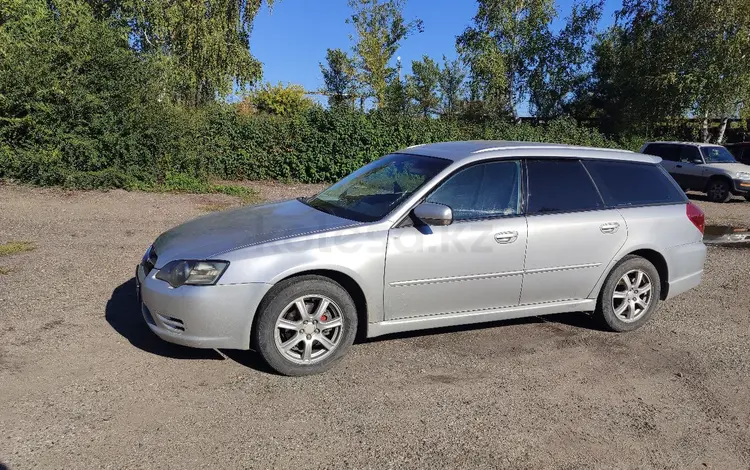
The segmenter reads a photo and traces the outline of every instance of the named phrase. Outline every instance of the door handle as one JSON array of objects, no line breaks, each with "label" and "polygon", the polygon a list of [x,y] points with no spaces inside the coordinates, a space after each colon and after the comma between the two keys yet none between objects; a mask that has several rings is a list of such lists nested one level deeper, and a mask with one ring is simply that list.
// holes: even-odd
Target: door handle
[{"label": "door handle", "polygon": [[600,231],[605,234],[611,234],[617,232],[619,228],[620,224],[617,222],[612,222],[610,223],[606,223],[601,225],[600,227]]},{"label": "door handle", "polygon": [[518,231],[508,231],[506,232],[500,232],[495,234],[494,237],[495,241],[500,244],[508,244],[513,242],[517,240],[518,236]]},{"label": "door handle", "polygon": [[678,164],[677,163],[676,168],[682,168],[682,165]]}]

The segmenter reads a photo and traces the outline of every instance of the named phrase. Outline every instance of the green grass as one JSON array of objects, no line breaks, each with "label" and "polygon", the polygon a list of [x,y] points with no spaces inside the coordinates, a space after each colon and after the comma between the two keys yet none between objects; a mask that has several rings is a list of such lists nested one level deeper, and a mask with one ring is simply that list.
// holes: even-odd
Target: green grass
[{"label": "green grass", "polygon": [[31,251],[35,249],[34,245],[30,242],[18,241],[13,241],[0,245],[0,256],[4,256],[9,255]]},{"label": "green grass", "polygon": [[248,204],[260,202],[260,197],[258,191],[244,186],[228,184],[214,184],[192,176],[179,173],[168,173],[163,182],[151,185],[137,185],[129,189],[142,190],[152,192],[171,192],[186,193],[209,194],[223,194],[240,198],[244,204]]}]

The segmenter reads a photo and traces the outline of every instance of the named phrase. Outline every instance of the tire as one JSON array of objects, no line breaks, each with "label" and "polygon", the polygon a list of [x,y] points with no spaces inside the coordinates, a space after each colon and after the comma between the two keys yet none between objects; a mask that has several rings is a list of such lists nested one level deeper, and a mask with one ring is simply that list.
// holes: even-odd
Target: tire
[{"label": "tire", "polygon": [[748,201],[750,201],[750,193],[745,193],[744,198]]},{"label": "tire", "polygon": [[[603,286],[598,299],[597,314],[604,325],[612,331],[623,332],[636,330],[645,324],[658,308],[661,292],[661,281],[658,271],[651,262],[639,256],[629,255],[621,260],[609,274]],[[627,273],[633,289],[639,271],[643,274],[640,285],[635,291],[629,290],[624,278]],[[630,303],[629,299],[640,299],[640,303]],[[646,283],[647,280],[651,288],[645,292]],[[625,303],[624,311],[620,310]],[[616,291],[618,297],[614,298]]]},{"label": "tire", "polygon": [[709,201],[719,203],[723,203],[729,201],[732,196],[729,183],[723,179],[714,179],[709,181],[706,190]]},{"label": "tire", "polygon": [[[315,275],[307,275],[285,280],[275,285],[260,304],[254,327],[252,340],[259,354],[272,369],[283,375],[292,376],[303,376],[321,373],[329,369],[344,356],[353,342],[357,331],[357,315],[354,303],[348,292],[339,284],[327,277]],[[334,325],[339,318],[341,325],[326,329],[321,327],[327,324]],[[301,312],[300,299],[306,311],[305,318]],[[322,313],[320,308],[324,301],[329,302]]]}]

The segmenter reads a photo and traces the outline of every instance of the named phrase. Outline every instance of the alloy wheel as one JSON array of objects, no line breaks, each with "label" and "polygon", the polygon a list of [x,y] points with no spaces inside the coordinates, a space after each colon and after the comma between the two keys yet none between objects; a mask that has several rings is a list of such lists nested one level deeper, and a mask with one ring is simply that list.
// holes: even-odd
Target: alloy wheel
[{"label": "alloy wheel", "polygon": [[278,316],[274,331],[274,338],[277,349],[286,359],[298,364],[310,364],[318,362],[326,358],[337,348],[343,337],[343,318],[340,307],[330,298],[320,295],[306,295],[296,299],[287,305]]},{"label": "alloy wheel", "polygon": [[624,322],[629,323],[636,321],[647,311],[652,299],[652,282],[647,273],[639,269],[634,269],[624,274],[620,279],[616,285],[612,297],[612,307],[614,312],[618,319]]}]

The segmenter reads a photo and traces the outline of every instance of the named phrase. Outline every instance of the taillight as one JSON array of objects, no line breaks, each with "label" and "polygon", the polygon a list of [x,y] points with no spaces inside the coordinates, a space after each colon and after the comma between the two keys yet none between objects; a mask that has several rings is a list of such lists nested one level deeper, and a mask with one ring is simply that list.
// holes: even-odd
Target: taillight
[{"label": "taillight", "polygon": [[705,216],[703,211],[697,205],[692,202],[688,202],[686,206],[686,214],[689,219],[696,227],[702,233],[704,233],[705,225]]}]

